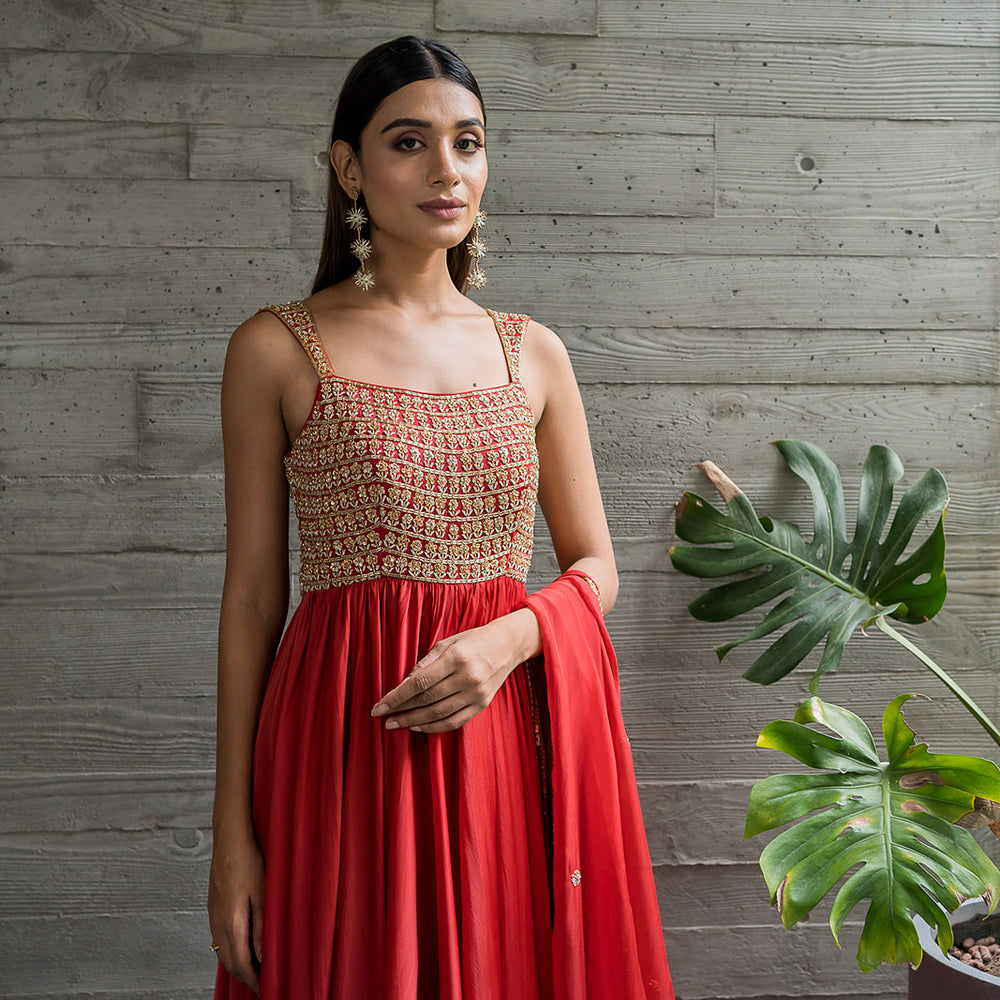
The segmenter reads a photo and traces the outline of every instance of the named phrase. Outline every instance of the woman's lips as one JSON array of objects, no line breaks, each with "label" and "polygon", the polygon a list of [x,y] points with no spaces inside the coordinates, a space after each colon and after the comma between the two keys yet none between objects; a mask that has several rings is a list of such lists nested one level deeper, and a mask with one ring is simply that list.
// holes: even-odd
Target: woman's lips
[{"label": "woman's lips", "polygon": [[433,217],[444,220],[456,218],[463,212],[466,207],[464,203],[452,200],[445,201],[441,200],[421,204],[418,207],[427,214]]}]

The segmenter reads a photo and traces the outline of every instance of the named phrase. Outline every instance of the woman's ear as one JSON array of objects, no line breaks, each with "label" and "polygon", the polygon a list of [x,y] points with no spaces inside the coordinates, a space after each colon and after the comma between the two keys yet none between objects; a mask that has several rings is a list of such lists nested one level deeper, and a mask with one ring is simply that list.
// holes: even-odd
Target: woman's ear
[{"label": "woman's ear", "polygon": [[361,186],[360,181],[359,156],[348,143],[342,140],[336,140],[333,144],[330,151],[330,161],[342,189],[347,193],[352,189],[360,190]]}]

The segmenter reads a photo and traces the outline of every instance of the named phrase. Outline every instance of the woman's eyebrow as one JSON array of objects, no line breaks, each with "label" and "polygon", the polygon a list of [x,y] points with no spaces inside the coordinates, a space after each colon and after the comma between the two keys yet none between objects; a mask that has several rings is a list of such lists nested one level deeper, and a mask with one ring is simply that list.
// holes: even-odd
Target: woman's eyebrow
[{"label": "woman's eyebrow", "polygon": [[[432,123],[426,120],[411,118],[397,118],[388,124],[382,129],[380,135],[396,127],[404,126],[407,127],[416,127],[428,129],[433,127]],[[455,123],[454,128],[461,128],[476,125],[485,128],[484,122],[477,118],[470,118],[460,120]]]}]

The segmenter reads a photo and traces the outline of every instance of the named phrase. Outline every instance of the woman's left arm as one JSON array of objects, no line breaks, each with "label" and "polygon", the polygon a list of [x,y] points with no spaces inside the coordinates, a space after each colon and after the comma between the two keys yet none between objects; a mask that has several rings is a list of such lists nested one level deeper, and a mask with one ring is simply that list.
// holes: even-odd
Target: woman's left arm
[{"label": "woman's left arm", "polygon": [[[583,405],[568,354],[559,338],[550,329],[530,322],[522,350],[522,379],[536,417],[536,443],[539,461],[539,500],[551,535],[560,571],[580,570],[594,582],[605,614],[613,605],[617,594],[618,580],[611,541],[596,476]],[[483,625],[440,640],[415,666],[410,675],[373,707],[372,715],[386,718],[386,728],[432,733],[457,729],[488,705],[514,667],[541,652],[541,635],[535,614],[524,607]]]}]

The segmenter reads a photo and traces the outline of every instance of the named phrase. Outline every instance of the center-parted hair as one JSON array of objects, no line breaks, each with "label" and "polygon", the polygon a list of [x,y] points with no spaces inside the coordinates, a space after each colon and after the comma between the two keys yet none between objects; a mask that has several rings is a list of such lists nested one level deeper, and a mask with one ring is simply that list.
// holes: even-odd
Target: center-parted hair
[{"label": "center-parted hair", "polygon": [[[483,104],[479,86],[469,68],[453,50],[438,40],[403,36],[371,49],[355,63],[344,82],[336,105],[329,148],[338,140],[346,141],[355,152],[360,151],[361,134],[383,100],[406,85],[421,80],[442,78],[456,83],[469,91]],[[346,215],[351,205],[330,164],[328,178],[327,206],[320,260],[312,289],[314,293],[348,278],[357,270],[359,263],[348,249],[353,236],[346,226]],[[447,251],[449,272],[457,288],[464,289],[472,261],[467,248],[468,235],[461,243]],[[362,194],[358,204],[365,205]]]}]

